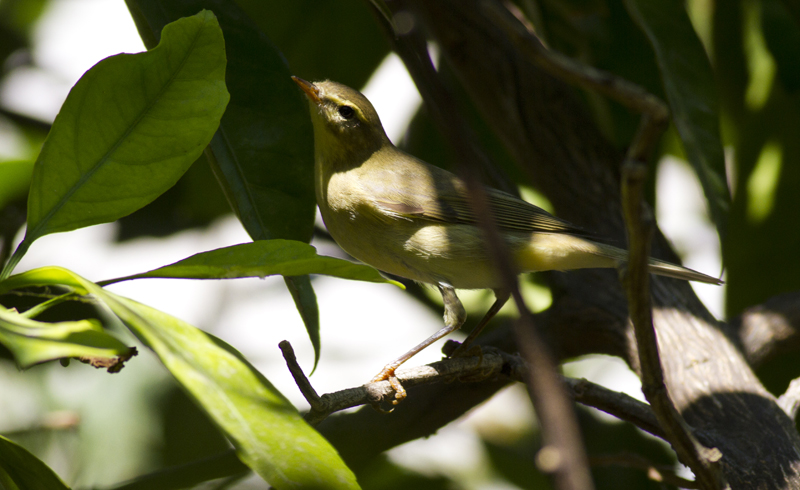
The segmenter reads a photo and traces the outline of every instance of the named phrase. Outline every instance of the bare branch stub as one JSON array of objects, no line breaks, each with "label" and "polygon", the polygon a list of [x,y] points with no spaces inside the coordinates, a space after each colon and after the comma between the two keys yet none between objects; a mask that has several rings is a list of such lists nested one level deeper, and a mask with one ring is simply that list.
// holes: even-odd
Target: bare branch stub
[{"label": "bare branch stub", "polygon": [[784,394],[779,397],[778,404],[791,419],[795,420],[800,409],[800,378],[797,378],[792,381]]}]

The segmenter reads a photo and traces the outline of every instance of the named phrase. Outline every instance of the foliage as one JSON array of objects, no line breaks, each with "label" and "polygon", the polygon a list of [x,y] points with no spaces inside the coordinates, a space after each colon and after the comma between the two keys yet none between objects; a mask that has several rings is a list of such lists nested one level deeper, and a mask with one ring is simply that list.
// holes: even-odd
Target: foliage
[{"label": "foliage", "polygon": [[[305,102],[290,80],[290,64],[304,79],[328,78],[361,87],[388,51],[370,2],[277,2],[206,0],[165,1],[127,0],[128,7],[149,52],[114,56],[98,62],[72,89],[45,140],[42,123],[4,110],[7,119],[30,141],[29,157],[0,162],[0,343],[21,369],[58,359],[65,365],[73,358],[113,371],[136,369],[134,338],[151,350],[190,398],[201,421],[195,431],[222,434],[235,450],[235,458],[215,441],[182,472],[144,475],[124,488],[179,488],[208,479],[241,475],[242,463],[277,488],[389,488],[404,480],[441,489],[450,483],[445,478],[410,475],[381,459],[356,471],[359,481],[331,443],[303,421],[295,407],[231,345],[168,314],[103,289],[113,282],[146,278],[211,279],[283,275],[319,358],[319,315],[310,275],[317,274],[370,282],[391,282],[369,267],[320,255],[308,244],[314,228],[313,153]],[[686,156],[703,188],[711,221],[720,234],[728,278],[726,311],[731,316],[778,293],[800,288],[800,280],[791,266],[800,238],[792,219],[800,197],[800,138],[800,78],[797,66],[800,19],[785,1],[765,0],[690,1],[685,10],[679,3],[548,1],[518,2],[551,48],[631,80],[669,102],[674,122],[654,159],[669,155]],[[254,242],[205,252],[147,272],[95,282],[60,267],[44,267],[12,274],[21,257],[43,236],[120,219],[126,237],[172,233],[185,226],[202,226],[232,209]],[[7,488],[69,488],[41,459],[10,439],[0,438],[0,481]],[[524,434],[502,441],[483,440],[497,473],[524,488],[544,488],[546,481],[530,462],[534,435]],[[0,1],[0,56],[6,59],[23,46],[44,2]],[[638,115],[592,93],[584,100],[609,138],[623,148],[631,139]],[[421,110],[403,143],[419,156],[443,159],[448,151]],[[479,138],[515,185],[530,186],[527,176],[512,166],[497,137],[483,121],[475,123]],[[633,432],[590,442],[599,451],[646,447],[650,442]],[[795,362],[766,367],[763,376],[779,392],[799,371]],[[471,118],[478,117],[446,64],[440,71],[459,96]],[[7,249],[22,220],[17,217],[27,207],[26,236],[10,258]],[[191,210],[191,218],[179,223],[165,219],[177,205]],[[76,317],[60,309],[67,304],[95,308]],[[613,488],[614,477],[597,473],[599,488]],[[613,431],[593,420],[584,423],[598,433]],[[669,458],[648,445],[647,451],[659,459]]]}]

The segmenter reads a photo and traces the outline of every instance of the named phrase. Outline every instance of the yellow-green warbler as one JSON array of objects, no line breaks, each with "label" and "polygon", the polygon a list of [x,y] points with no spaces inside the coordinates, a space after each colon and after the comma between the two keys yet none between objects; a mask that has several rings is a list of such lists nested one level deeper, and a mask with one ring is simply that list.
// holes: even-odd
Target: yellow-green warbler
[{"label": "yellow-green warbler", "polygon": [[[492,289],[497,299],[468,340],[472,339],[508,300],[509,293],[503,289],[484,242],[484,233],[477,223],[466,184],[453,174],[418,159],[396,148],[385,134],[378,115],[370,102],[358,91],[335,82],[325,81],[312,83],[292,77],[309,99],[315,139],[315,188],[317,202],[327,229],[338,244],[353,257],[380,270],[412,280],[437,286],[443,296],[445,327],[385,367],[372,381],[390,380],[400,401],[406,394],[394,374],[401,364],[432,343],[459,328],[466,320],[466,313],[454,289]],[[519,270],[523,272],[619,267],[627,261],[627,251],[584,238],[586,232],[513,195],[486,188],[490,209]],[[681,279],[720,284],[720,280],[668,262],[649,259],[650,273]]]}]

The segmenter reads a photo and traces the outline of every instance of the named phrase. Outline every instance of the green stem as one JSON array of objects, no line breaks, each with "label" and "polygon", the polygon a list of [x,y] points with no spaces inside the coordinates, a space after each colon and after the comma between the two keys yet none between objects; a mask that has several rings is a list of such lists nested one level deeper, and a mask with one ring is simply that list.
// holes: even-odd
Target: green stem
[{"label": "green stem", "polygon": [[23,316],[27,318],[34,318],[36,317],[51,307],[69,300],[78,295],[74,292],[68,292],[32,307],[21,314]]},{"label": "green stem", "polygon": [[13,270],[25,254],[29,248],[30,244],[27,240],[23,240],[19,245],[9,260],[5,265],[0,275],[0,282],[8,278]]}]

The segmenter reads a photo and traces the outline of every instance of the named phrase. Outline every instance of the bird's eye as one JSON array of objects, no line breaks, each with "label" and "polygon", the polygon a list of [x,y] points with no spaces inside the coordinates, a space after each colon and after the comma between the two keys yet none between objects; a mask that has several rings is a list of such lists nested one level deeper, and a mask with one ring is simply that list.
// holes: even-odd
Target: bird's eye
[{"label": "bird's eye", "polygon": [[355,115],[355,111],[351,106],[345,105],[341,105],[343,106],[339,106],[338,111],[341,117],[348,120],[354,117]]}]

